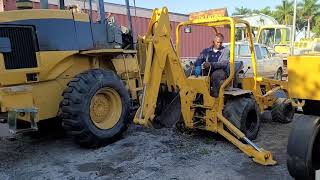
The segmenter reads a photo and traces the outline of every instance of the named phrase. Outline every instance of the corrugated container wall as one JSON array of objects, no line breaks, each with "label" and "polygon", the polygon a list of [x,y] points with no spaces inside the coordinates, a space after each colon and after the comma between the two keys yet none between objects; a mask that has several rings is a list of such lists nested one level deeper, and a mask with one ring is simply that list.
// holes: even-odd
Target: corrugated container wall
[{"label": "corrugated container wall", "polygon": [[[181,57],[184,58],[193,57],[197,57],[202,50],[203,49],[212,45],[212,41],[214,37],[214,32],[212,28],[208,27],[192,26],[192,33],[184,33],[184,29],[180,29],[180,49]],[[141,17],[132,17],[133,29],[135,36],[139,35],[143,35],[147,30],[149,23],[150,19]],[[113,14],[110,16],[114,16],[116,21],[123,26],[127,26],[127,20],[128,22],[127,16],[119,14]],[[229,28],[217,28],[218,32],[222,33],[225,37],[225,42],[230,42],[230,32]],[[180,22],[171,21],[171,28],[172,26],[171,34],[173,42],[175,43],[176,36],[175,32],[177,26]]]},{"label": "corrugated container wall", "polygon": [[[17,9],[16,6],[16,0],[3,0],[4,4],[4,10],[7,11],[11,10],[15,10]],[[39,9],[40,7],[40,3],[38,2],[33,2],[33,8],[35,9]],[[58,5],[50,4],[49,5],[49,9],[58,9]]]}]

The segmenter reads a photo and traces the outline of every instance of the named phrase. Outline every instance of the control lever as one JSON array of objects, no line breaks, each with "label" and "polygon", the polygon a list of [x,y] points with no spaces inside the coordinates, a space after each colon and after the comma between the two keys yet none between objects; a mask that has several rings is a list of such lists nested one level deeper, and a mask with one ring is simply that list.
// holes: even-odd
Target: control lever
[{"label": "control lever", "polygon": [[243,76],[244,78],[249,69],[251,69],[251,67],[249,65],[248,67],[244,73],[243,72]]}]

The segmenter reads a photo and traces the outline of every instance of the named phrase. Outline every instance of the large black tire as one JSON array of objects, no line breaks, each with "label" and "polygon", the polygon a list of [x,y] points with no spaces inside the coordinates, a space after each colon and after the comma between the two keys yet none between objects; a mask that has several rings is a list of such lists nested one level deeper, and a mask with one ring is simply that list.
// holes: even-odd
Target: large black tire
[{"label": "large black tire", "polygon": [[260,116],[260,112],[258,106],[256,102],[253,98],[245,97],[235,97],[237,98],[230,99],[226,102],[223,113],[226,118],[234,125],[244,133],[249,140],[253,140],[257,137],[260,127],[261,123]]},{"label": "large black tire", "polygon": [[290,99],[282,98],[278,98],[274,103],[271,110],[272,120],[277,122],[284,123],[288,123],[292,122],[295,112],[295,108],[293,107],[292,102]]},{"label": "large black tire", "polygon": [[[62,124],[67,133],[71,135],[77,143],[84,147],[98,147],[112,142],[118,138],[126,129],[129,122],[130,104],[129,94],[120,78],[112,71],[99,69],[92,69],[77,75],[69,82],[63,94],[63,100],[61,104],[62,116]],[[109,128],[102,128],[98,122],[94,122],[91,114],[94,106],[92,103],[94,96],[98,102],[101,96],[97,97],[97,93],[105,89],[114,93],[118,98],[117,104],[118,109],[111,109],[116,106],[112,104],[106,104],[112,106],[101,106],[106,109],[99,109],[100,111],[99,118],[105,119],[111,117],[111,114],[118,113],[113,120]],[[107,94],[102,94],[102,97],[105,96],[106,103],[112,102],[112,97],[107,97]],[[103,113],[109,109],[111,113]],[[113,112],[117,110],[120,112]]]},{"label": "large black tire", "polygon": [[303,113],[307,115],[315,115],[320,116],[320,101],[308,100],[307,101],[306,99],[305,104],[302,108],[303,109]]},{"label": "large black tire", "polygon": [[308,116],[302,115],[299,116],[293,129],[289,137],[287,148],[287,165],[290,175],[296,179],[307,180],[315,180],[315,171],[320,169],[320,118],[315,116]]},{"label": "large black tire", "polygon": [[272,106],[271,109],[272,120],[276,122],[284,123],[288,123],[292,122],[296,109],[297,108],[293,107],[292,102],[290,99],[289,100],[287,94],[283,89],[276,91],[273,95],[274,98],[276,98],[276,100]]}]

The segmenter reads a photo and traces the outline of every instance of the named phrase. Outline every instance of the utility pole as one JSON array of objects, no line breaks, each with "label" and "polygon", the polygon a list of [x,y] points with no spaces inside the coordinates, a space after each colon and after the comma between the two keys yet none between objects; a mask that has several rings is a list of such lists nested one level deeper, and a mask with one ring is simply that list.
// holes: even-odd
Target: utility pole
[{"label": "utility pole", "polygon": [[292,30],[291,39],[291,43],[290,47],[291,46],[290,50],[290,54],[293,55],[294,53],[294,44],[295,40],[296,26],[296,22],[297,6],[297,0],[294,0],[294,10],[293,21]]}]

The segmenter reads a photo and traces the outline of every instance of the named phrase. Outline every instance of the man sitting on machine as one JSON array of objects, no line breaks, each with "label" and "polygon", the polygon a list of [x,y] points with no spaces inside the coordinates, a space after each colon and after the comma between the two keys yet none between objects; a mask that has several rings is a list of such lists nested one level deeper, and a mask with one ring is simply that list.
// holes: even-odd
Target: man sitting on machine
[{"label": "man sitting on machine", "polygon": [[220,96],[219,95],[219,91],[221,84],[221,82],[225,80],[228,76],[229,69],[228,71],[230,57],[230,53],[229,49],[222,46],[223,41],[224,37],[221,33],[217,33],[215,38],[213,41],[213,45],[208,48],[204,49],[200,54],[195,63],[195,67],[194,74],[197,76],[201,75],[202,70],[207,70],[211,68],[210,74],[211,78],[210,78],[212,90],[211,88],[211,96],[216,97]]}]

